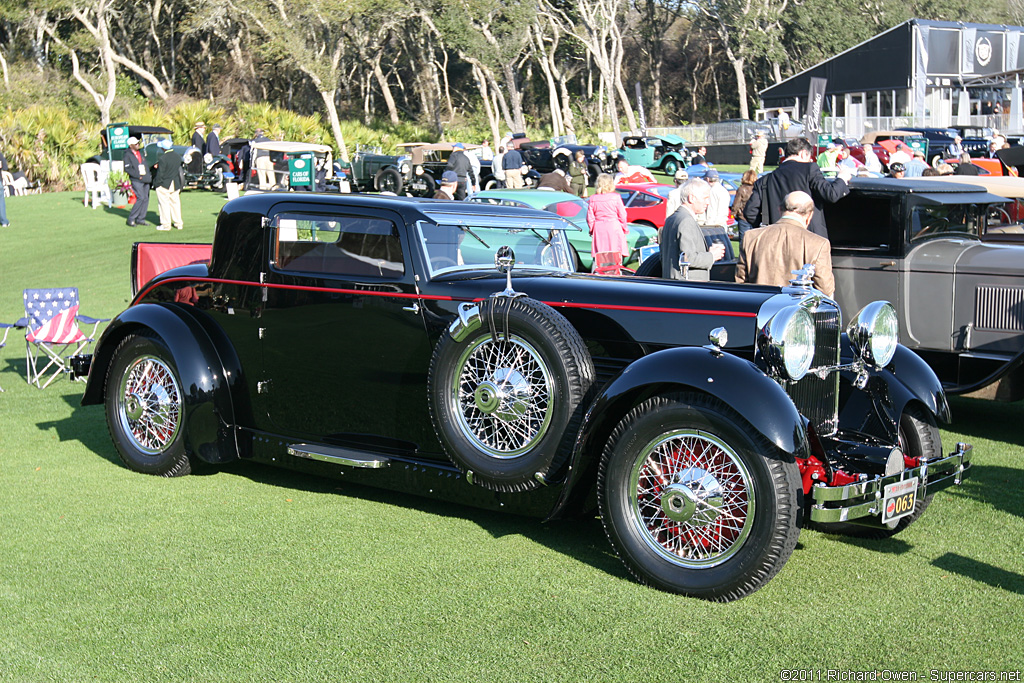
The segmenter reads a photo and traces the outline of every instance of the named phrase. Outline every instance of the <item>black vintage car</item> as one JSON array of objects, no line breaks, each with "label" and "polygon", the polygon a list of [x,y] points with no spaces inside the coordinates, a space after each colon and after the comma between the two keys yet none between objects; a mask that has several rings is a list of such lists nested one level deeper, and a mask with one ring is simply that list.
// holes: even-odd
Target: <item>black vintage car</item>
[{"label": "black vintage car", "polygon": [[[565,160],[572,159],[577,151],[582,150],[584,154],[584,161],[587,165],[589,178],[589,185],[593,186],[599,173],[613,173],[614,159],[605,145],[587,145],[565,142],[554,145],[547,141],[523,142],[518,148],[526,164],[538,174],[551,173],[558,165],[557,155],[562,154]],[[563,161],[564,167],[568,167],[568,161]]]},{"label": "black vintage car", "polygon": [[788,288],[575,274],[566,235],[572,225],[549,213],[522,208],[389,197],[268,193],[231,200],[220,213],[210,263],[185,265],[154,277],[107,328],[93,356],[76,365],[89,376],[83,404],[104,404],[114,446],[129,469],[164,476],[186,475],[194,462],[221,463],[244,458],[415,494],[547,518],[599,513],[612,544],[636,579],[661,589],[722,601],[744,597],[766,583],[786,562],[806,521],[855,536],[887,537],[917,520],[939,489],[960,482],[970,469],[970,446],[944,451],[936,424],[950,417],[939,380],[917,356],[897,343],[896,313],[885,301],[867,304],[843,330],[838,306],[800,277]]}]

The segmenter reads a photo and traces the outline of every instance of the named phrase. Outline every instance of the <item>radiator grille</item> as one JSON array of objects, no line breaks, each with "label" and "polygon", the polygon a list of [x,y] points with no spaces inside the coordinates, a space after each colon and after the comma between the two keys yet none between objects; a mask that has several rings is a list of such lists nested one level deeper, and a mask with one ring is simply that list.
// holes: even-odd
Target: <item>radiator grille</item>
[{"label": "radiator grille", "polygon": [[[838,390],[839,374],[834,371],[822,378],[809,374],[798,382],[788,385],[787,392],[800,412],[812,423],[819,434],[826,435],[834,434],[838,428]],[[816,330],[816,348],[811,369],[838,365],[840,334],[840,312],[833,303],[822,301],[816,311],[812,313]]]},{"label": "radiator grille", "polygon": [[977,329],[1017,332],[1024,331],[1024,289],[1005,287],[979,286],[976,290],[975,319]]}]

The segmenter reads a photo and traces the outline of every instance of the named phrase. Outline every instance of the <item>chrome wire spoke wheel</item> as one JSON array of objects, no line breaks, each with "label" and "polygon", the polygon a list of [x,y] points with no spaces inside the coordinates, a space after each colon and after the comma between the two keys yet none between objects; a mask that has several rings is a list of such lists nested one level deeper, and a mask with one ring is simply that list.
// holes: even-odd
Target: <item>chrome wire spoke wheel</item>
[{"label": "chrome wire spoke wheel", "polygon": [[518,336],[500,337],[497,342],[488,334],[468,346],[455,365],[452,386],[452,411],[464,436],[477,448],[496,458],[513,458],[529,451],[544,437],[550,424],[553,408],[551,375],[538,351],[524,339]]},{"label": "chrome wire spoke wheel", "polygon": [[174,440],[181,428],[182,412],[182,395],[177,379],[168,365],[158,357],[147,355],[135,359],[126,369],[122,376],[117,397],[117,417],[124,433],[143,454],[155,455],[164,452]]},{"label": "chrome wire spoke wheel", "polygon": [[664,559],[678,566],[693,569],[705,569],[724,563],[741,549],[750,532],[754,520],[755,500],[750,474],[738,454],[722,440],[709,433],[697,430],[668,432],[643,448],[633,465],[628,489],[634,524],[643,542]]}]

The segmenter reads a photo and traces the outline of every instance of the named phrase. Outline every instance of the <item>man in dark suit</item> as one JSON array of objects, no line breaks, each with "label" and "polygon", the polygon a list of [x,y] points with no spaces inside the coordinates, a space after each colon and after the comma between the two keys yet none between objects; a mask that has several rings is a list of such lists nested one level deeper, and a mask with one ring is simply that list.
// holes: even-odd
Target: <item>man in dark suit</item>
[{"label": "man in dark suit", "polygon": [[219,124],[214,124],[211,129],[211,132],[207,135],[206,142],[205,152],[214,156],[221,154],[221,148],[219,138],[221,127]]},{"label": "man in dark suit", "polygon": [[202,120],[195,123],[195,131],[192,136],[191,141],[191,146],[196,147],[202,155],[206,153],[205,132],[205,124]]},{"label": "man in dark suit", "polygon": [[463,143],[455,143],[451,154],[446,165],[446,170],[454,171],[458,178],[458,183],[455,195],[455,199],[460,201],[466,198],[467,188],[477,184],[477,179],[473,171],[472,163],[465,151],[465,147]]},{"label": "man in dark suit", "polygon": [[127,226],[144,226],[148,224],[145,219],[147,214],[152,180],[152,175],[147,166],[145,158],[139,149],[140,143],[139,139],[133,136],[128,138],[128,147],[123,156],[123,162],[125,173],[129,176],[133,192],[136,199],[127,219]]},{"label": "man in dark suit", "polygon": [[811,232],[827,238],[827,232],[822,211],[825,202],[834,203],[849,193],[847,182],[852,176],[848,169],[840,169],[838,177],[835,181],[825,180],[813,157],[813,148],[805,138],[796,138],[788,141],[786,158],[775,171],[758,179],[755,183],[750,198],[744,208],[744,217],[752,228],[777,223],[785,209],[785,197],[792,192],[801,191],[811,195],[815,208],[809,227]]}]

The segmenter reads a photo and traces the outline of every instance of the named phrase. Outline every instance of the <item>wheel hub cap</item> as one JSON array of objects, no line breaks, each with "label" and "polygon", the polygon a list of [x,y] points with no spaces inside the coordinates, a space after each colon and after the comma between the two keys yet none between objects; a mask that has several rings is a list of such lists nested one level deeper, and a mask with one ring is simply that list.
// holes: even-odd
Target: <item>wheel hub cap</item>
[{"label": "wheel hub cap", "polygon": [[520,372],[507,368],[501,368],[494,372],[491,380],[486,380],[480,383],[474,393],[474,400],[477,407],[482,413],[494,416],[507,422],[519,419],[528,412],[531,393],[529,384]]},{"label": "wheel hub cap", "polygon": [[675,522],[684,522],[696,527],[702,527],[712,523],[717,519],[725,502],[725,493],[719,481],[705,470],[698,468],[689,468],[676,475],[676,482],[664,488],[661,498],[661,506],[667,518]]}]

